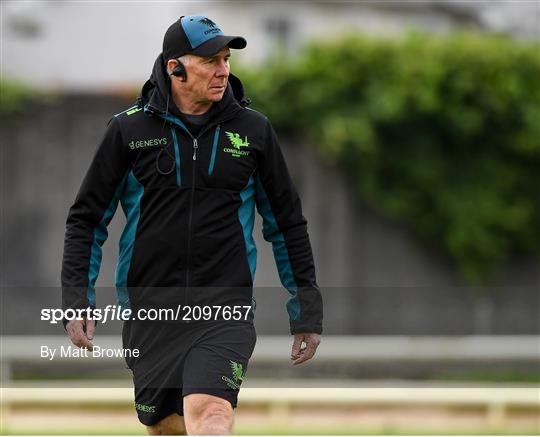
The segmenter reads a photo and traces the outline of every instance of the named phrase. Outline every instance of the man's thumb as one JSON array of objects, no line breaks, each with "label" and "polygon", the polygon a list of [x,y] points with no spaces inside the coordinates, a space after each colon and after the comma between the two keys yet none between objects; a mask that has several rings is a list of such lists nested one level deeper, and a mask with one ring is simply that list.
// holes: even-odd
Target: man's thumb
[{"label": "man's thumb", "polygon": [[292,347],[292,356],[296,356],[299,355],[301,347],[303,337],[300,335],[296,334],[294,337],[294,339]]},{"label": "man's thumb", "polygon": [[93,320],[86,320],[86,335],[89,340],[92,340],[94,336],[95,328],[95,321]]}]

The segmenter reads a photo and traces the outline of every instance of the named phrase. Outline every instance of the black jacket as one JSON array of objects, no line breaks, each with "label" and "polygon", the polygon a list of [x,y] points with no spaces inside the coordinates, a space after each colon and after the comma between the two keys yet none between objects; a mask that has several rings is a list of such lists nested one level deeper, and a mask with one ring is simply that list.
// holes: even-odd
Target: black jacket
[{"label": "black jacket", "polygon": [[231,74],[224,98],[212,106],[209,122],[194,139],[183,122],[171,112],[170,84],[160,55],[156,61],[151,77],[145,84],[137,104],[112,118],[68,215],[62,271],[63,309],[95,307],[95,284],[101,261],[101,247],[107,237],[107,228],[119,201],[126,216],[126,224],[120,240],[119,257],[115,279],[120,305],[133,308],[178,304],[191,305],[251,305],[253,280],[256,266],[256,248],[252,235],[255,205],[263,218],[263,235],[272,245],[281,281],[291,295],[287,305],[292,333],[322,331],[322,298],[316,282],[312,252],[299,198],[291,180],[274,130],[266,117],[246,107],[241,82]]}]

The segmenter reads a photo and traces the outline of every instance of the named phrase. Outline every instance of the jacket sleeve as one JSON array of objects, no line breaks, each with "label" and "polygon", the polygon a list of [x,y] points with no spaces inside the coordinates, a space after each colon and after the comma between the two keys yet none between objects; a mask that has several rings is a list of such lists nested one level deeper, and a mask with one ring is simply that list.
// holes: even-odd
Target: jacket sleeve
[{"label": "jacket sleeve", "polygon": [[256,184],[256,193],[257,209],[263,219],[263,235],[266,241],[271,242],[280,280],[291,296],[287,303],[287,309],[290,321],[291,333],[321,333],[323,315],[321,294],[316,281],[313,255],[307,231],[307,223],[302,214],[300,199],[291,179],[275,132],[269,122],[266,124],[264,150],[258,160],[258,170]]},{"label": "jacket sleeve", "polygon": [[69,211],[67,219],[61,277],[62,289],[62,306],[64,310],[69,308],[76,309],[96,306],[95,290],[94,286],[99,272],[102,254],[101,248],[108,235],[107,228],[115,212],[123,187],[128,167],[128,157],[127,148],[123,145],[120,127],[117,119],[113,118],[109,123],[104,136],[95,154],[74,202]]}]

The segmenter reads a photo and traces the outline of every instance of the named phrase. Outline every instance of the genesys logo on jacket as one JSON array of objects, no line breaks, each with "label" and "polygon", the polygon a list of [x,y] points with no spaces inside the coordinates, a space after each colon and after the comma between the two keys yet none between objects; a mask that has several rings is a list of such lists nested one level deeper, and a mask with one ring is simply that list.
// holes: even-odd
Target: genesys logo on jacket
[{"label": "genesys logo on jacket", "polygon": [[151,139],[146,139],[132,140],[128,143],[128,147],[132,150],[149,147],[158,146],[163,146],[167,144],[167,138],[153,138]]}]

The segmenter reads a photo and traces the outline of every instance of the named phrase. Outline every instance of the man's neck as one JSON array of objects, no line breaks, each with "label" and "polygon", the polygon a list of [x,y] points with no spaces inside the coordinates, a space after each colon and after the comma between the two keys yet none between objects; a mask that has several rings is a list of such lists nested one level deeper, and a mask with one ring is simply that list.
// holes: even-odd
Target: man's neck
[{"label": "man's neck", "polygon": [[207,113],[210,109],[213,102],[207,101],[194,101],[185,96],[180,95],[180,93],[173,93],[173,100],[180,112],[189,115],[201,115]]}]

